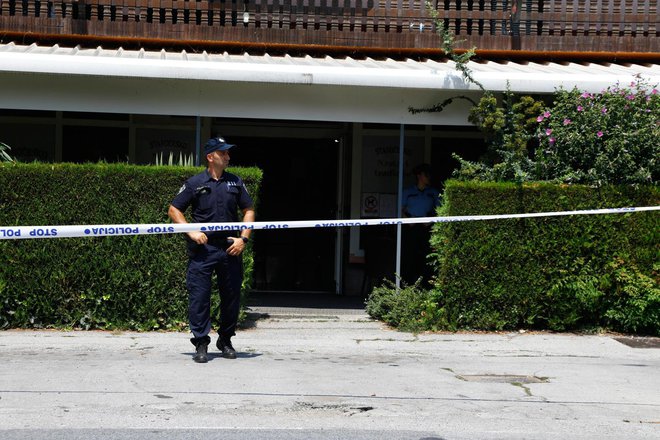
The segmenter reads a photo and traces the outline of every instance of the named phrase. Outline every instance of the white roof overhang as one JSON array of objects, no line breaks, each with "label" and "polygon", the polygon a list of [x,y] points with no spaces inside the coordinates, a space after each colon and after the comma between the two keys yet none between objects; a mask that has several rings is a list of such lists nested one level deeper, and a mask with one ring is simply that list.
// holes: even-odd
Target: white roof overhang
[{"label": "white roof overhang", "polygon": [[[241,55],[112,49],[63,48],[58,46],[18,45],[11,43],[0,46],[0,106],[13,108],[240,117],[429,124],[466,124],[468,102],[458,101],[440,114],[410,114],[408,107],[427,108],[451,96],[464,95],[478,99],[482,90],[463,79],[452,62],[377,59],[323,58],[259,55]],[[639,74],[653,83],[660,83],[660,65],[523,63],[491,63],[469,62],[474,78],[488,90],[503,91],[508,87],[517,93],[553,93],[558,87],[596,92],[618,83],[627,84]]]}]

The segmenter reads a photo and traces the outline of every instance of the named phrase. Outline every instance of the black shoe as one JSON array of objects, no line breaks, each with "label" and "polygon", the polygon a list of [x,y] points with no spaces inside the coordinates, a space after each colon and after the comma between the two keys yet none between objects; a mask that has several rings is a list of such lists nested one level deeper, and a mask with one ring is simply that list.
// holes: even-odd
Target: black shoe
[{"label": "black shoe", "polygon": [[219,337],[216,344],[217,348],[222,352],[222,357],[229,359],[236,359],[237,357],[236,352],[232,344],[230,339],[228,338]]},{"label": "black shoe", "polygon": [[208,343],[198,343],[196,346],[196,353],[193,357],[194,362],[199,363],[206,363],[208,362],[208,358],[207,354],[208,350]]}]

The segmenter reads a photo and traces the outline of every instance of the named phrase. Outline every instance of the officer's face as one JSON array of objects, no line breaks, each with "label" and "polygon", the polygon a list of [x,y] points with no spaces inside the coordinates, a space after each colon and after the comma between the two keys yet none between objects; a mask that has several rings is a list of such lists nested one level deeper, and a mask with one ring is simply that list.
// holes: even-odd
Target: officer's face
[{"label": "officer's face", "polygon": [[208,155],[207,158],[210,164],[213,164],[220,167],[225,168],[228,166],[230,160],[229,151],[223,151],[216,150]]},{"label": "officer's face", "polygon": [[423,172],[418,175],[418,182],[424,185],[429,186],[430,184],[430,177],[428,173],[424,172]]}]

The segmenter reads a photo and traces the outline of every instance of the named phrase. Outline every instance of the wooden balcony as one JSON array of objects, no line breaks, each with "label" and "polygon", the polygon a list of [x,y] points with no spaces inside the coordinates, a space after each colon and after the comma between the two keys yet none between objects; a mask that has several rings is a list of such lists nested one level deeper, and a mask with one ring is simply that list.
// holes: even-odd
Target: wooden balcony
[{"label": "wooden balcony", "polygon": [[[409,54],[438,51],[439,40],[423,1],[417,0],[93,0],[64,0],[52,1],[0,0],[0,34],[4,42],[14,39],[42,41],[72,40],[81,44],[162,45],[186,46],[194,50],[210,47],[227,50],[261,49],[265,52],[292,51]],[[476,47],[479,52],[497,51],[538,53],[543,52],[642,54],[655,59],[660,51],[659,35],[660,31],[657,0],[434,0],[440,16],[455,35],[457,48]]]}]

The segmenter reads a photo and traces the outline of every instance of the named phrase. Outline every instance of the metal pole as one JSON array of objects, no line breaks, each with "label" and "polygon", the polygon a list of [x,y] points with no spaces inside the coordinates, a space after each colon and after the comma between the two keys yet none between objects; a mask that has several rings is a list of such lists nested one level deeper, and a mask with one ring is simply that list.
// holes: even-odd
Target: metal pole
[{"label": "metal pole", "polygon": [[[337,193],[336,202],[337,206],[335,219],[343,219],[343,209],[344,199],[343,195],[344,191],[344,139],[343,136],[335,141],[339,150],[338,152],[337,167]],[[343,282],[343,269],[342,265],[343,247],[343,228],[336,228],[335,247],[335,294],[342,294]]]},{"label": "metal pole", "polygon": [[199,167],[201,163],[201,118],[198,114],[198,116],[196,116],[196,130],[195,145],[196,143],[195,166]]},{"label": "metal pole", "polygon": [[[401,215],[402,211],[402,196],[403,180],[404,158],[404,124],[401,124],[400,129],[399,160],[398,188],[397,189],[397,217]],[[395,279],[397,294],[400,289],[401,259],[402,224],[398,223],[397,226],[397,236],[396,243],[397,247],[396,252],[396,266]]]}]

